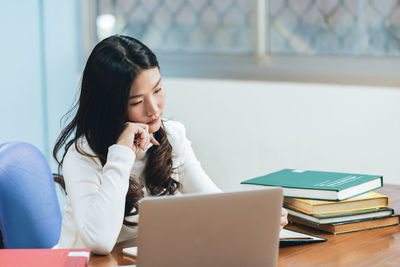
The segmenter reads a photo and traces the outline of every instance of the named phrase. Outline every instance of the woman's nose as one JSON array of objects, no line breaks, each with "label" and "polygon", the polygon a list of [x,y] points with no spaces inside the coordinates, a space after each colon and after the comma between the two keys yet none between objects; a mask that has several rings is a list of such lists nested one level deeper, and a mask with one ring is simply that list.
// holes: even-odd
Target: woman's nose
[{"label": "woman's nose", "polygon": [[155,99],[150,99],[148,102],[148,104],[146,108],[146,114],[147,116],[151,116],[157,113],[158,111],[157,103]]}]

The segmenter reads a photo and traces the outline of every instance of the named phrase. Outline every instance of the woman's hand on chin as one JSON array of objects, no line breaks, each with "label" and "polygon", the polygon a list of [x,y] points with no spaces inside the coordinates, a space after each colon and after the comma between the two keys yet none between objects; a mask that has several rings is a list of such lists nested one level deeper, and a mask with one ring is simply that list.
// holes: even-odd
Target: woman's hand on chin
[{"label": "woman's hand on chin", "polygon": [[149,134],[149,127],[147,124],[127,122],[125,124],[125,128],[117,140],[117,144],[126,146],[132,149],[136,155],[140,150],[145,150],[150,143],[156,145],[160,145],[150,132]]}]

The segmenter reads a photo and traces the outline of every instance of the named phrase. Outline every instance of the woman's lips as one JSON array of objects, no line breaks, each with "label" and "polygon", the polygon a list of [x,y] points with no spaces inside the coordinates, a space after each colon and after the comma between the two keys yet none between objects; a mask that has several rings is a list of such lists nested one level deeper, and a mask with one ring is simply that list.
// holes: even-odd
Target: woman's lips
[{"label": "woman's lips", "polygon": [[158,122],[159,118],[158,116],[157,118],[149,122],[148,125],[152,125]]}]

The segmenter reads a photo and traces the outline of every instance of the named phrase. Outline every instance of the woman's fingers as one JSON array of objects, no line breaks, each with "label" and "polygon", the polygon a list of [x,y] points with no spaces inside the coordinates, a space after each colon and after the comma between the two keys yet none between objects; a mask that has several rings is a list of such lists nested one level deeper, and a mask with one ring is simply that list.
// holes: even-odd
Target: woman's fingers
[{"label": "woman's fingers", "polygon": [[117,144],[125,145],[132,148],[136,154],[139,150],[145,150],[148,146],[151,143],[155,145],[160,145],[158,141],[154,137],[153,135],[149,133],[149,127],[147,124],[127,122],[122,134],[118,137]]},{"label": "woman's fingers", "polygon": [[159,146],[160,145],[158,141],[155,139],[153,135],[151,135],[150,142],[155,145]]},{"label": "woman's fingers", "polygon": [[142,130],[141,129],[140,140],[140,146],[142,150],[145,150],[150,143],[154,144],[155,145],[160,145],[158,141],[155,139],[153,135],[149,133],[149,126],[146,124],[137,123],[137,124]]},{"label": "woman's fingers", "polygon": [[146,146],[146,140],[148,133],[144,128],[140,127],[136,128],[138,132],[136,136],[135,134],[135,142],[137,147],[143,150],[145,150]]},{"label": "woman's fingers", "polygon": [[149,127],[147,124],[143,124],[139,123],[137,124],[142,127],[144,129],[145,129],[148,134],[148,142],[145,147],[146,147],[151,143],[155,145],[160,145],[158,141],[154,138],[153,134],[148,133]]}]

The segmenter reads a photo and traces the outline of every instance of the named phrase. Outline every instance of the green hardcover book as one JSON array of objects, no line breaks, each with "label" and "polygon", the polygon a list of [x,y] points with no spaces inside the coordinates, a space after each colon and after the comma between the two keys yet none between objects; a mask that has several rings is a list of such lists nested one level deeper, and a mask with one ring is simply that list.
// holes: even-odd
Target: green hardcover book
[{"label": "green hardcover book", "polygon": [[262,176],[243,181],[240,183],[244,184],[264,186],[276,186],[284,188],[284,195],[287,197],[303,198],[325,200],[333,200],[337,201],[342,200],[382,187],[383,183],[383,177],[378,175],[369,175],[346,173],[326,172],[290,169],[285,169]]},{"label": "green hardcover book", "polygon": [[373,218],[377,218],[390,216],[394,213],[393,209],[386,207],[383,208],[363,210],[350,212],[337,213],[327,214],[314,214],[312,215],[304,213],[298,210],[287,208],[288,214],[292,216],[307,220],[308,221],[319,224],[328,224],[344,222],[359,220]]}]

